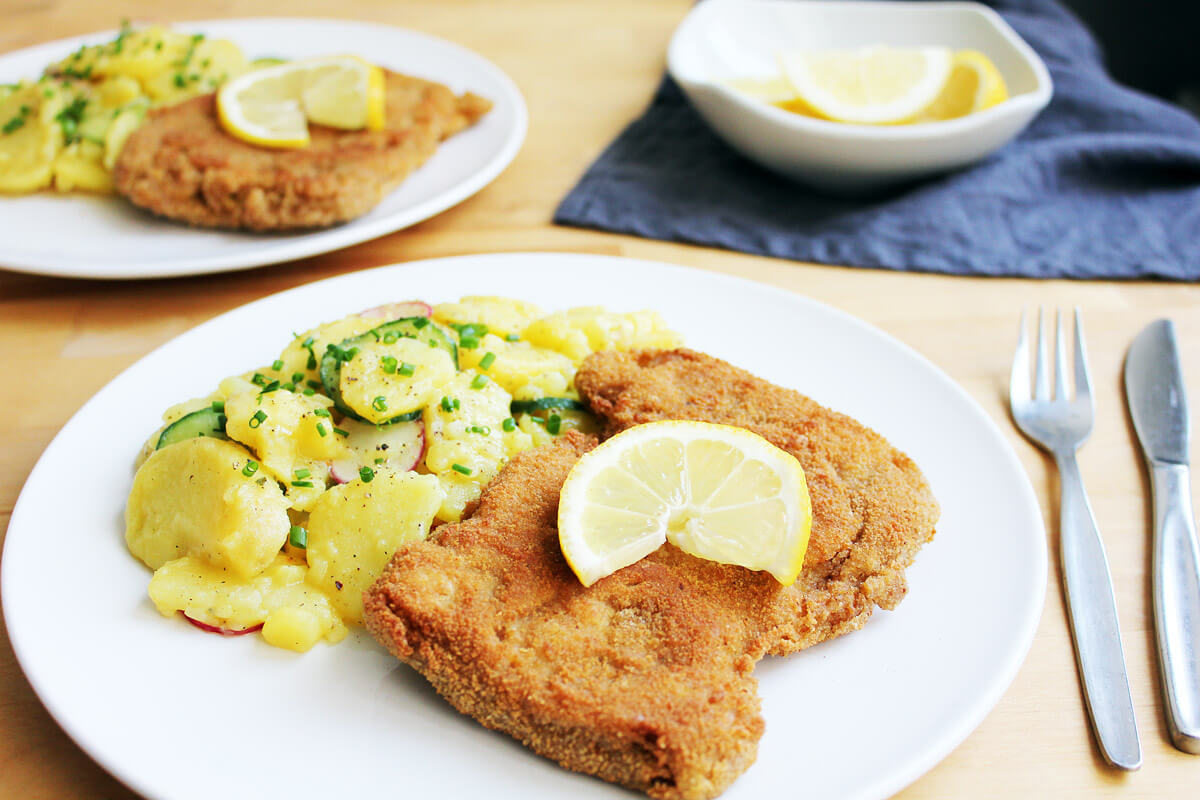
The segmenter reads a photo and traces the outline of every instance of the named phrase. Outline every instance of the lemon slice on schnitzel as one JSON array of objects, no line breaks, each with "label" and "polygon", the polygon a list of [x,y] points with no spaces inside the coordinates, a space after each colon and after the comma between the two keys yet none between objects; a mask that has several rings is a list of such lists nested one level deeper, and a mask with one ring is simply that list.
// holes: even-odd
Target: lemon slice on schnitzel
[{"label": "lemon slice on schnitzel", "polygon": [[916,115],[936,99],[946,84],[952,65],[951,50],[941,47],[901,48],[881,46],[842,50],[812,50],[783,52],[779,57],[784,76],[799,97],[820,116],[835,121],[864,124],[887,124],[901,122]]},{"label": "lemon slice on schnitzel", "polygon": [[769,572],[784,586],[793,583],[801,570],[811,528],[811,506],[804,473],[797,459],[755,434],[741,428],[690,421],[665,421],[636,426],[613,437],[583,456],[573,467],[561,491],[558,516],[559,544],[571,568],[585,586],[641,559],[668,541],[686,552],[702,558]]},{"label": "lemon slice on schnitzel", "polygon": [[251,71],[223,85],[217,94],[217,113],[223,128],[235,137],[257,145],[279,148],[305,147],[310,141],[308,122],[349,130],[363,129],[380,130],[385,124],[385,85],[383,72],[379,67],[352,56],[298,60]]}]

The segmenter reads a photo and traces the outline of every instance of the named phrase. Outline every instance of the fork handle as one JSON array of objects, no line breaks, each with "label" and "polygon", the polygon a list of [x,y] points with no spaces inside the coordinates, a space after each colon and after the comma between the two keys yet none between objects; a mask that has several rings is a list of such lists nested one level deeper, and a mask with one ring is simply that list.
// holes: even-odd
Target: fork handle
[{"label": "fork handle", "polygon": [[1141,766],[1142,756],[1120,635],[1116,605],[1108,562],[1091,507],[1087,497],[1074,453],[1057,453],[1061,482],[1061,558],[1065,591],[1076,655],[1087,707],[1102,755],[1113,766],[1127,770],[1136,770]]},{"label": "fork handle", "polygon": [[1190,494],[1189,467],[1181,464],[1154,463],[1151,470],[1154,498],[1155,525],[1152,581],[1156,637],[1168,723],[1172,740],[1178,749],[1191,753],[1200,753],[1200,560]]}]

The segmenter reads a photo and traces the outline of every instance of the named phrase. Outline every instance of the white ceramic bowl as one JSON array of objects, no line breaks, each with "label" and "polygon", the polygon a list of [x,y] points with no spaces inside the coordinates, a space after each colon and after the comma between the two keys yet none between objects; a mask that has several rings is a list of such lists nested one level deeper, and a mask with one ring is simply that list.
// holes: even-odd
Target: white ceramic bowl
[{"label": "white ceramic bowl", "polygon": [[[1053,85],[1044,63],[998,14],[983,5],[969,2],[920,3],[799,0],[708,0],[698,4],[680,25],[669,42],[668,70],[706,121],[728,144],[759,164],[801,182],[835,193],[861,193],[958,168],[982,159],[1017,135],[1050,100]],[[785,49],[855,47],[879,44],[898,46],[944,46],[982,51],[993,61],[1007,83],[1011,99],[989,109],[950,121],[899,126],[868,126],[828,122],[785,111],[722,85],[729,78],[777,76],[776,53]]]}]

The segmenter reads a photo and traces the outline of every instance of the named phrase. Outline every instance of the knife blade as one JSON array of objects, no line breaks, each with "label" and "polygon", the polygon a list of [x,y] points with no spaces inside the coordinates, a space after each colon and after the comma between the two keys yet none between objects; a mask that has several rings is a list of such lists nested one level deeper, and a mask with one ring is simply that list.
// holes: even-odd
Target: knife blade
[{"label": "knife blade", "polygon": [[1200,755],[1200,551],[1192,509],[1189,467],[1190,428],[1188,407],[1174,324],[1166,319],[1149,324],[1134,340],[1127,355],[1124,373],[1126,396],[1136,432],[1142,446],[1153,487],[1154,525],[1152,589],[1157,649],[1168,724],[1173,744],[1182,751]]}]

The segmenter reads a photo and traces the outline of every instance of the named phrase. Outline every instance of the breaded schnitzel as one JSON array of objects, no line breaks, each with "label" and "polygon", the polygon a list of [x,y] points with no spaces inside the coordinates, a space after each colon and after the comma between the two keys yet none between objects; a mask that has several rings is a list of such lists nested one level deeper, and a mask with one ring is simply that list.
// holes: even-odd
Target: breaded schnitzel
[{"label": "breaded schnitzel", "polygon": [[487,488],[470,519],[439,528],[429,540],[401,547],[366,598],[366,625],[389,650],[422,673],[454,707],[565,766],[663,798],[714,798],[753,762],[763,726],[752,665],[765,654],[785,654],[861,627],[875,604],[890,608],[904,596],[903,569],[933,532],[937,507],[917,467],[876,434],[790,390],[781,389],[709,356],[680,350],[593,354],[583,363],[575,384],[612,431],[655,419],[681,418],[741,424],[796,455],[808,475],[815,517],[803,572],[795,584],[784,588],[768,574],[695,558],[669,545],[585,589],[561,555],[555,525],[559,491],[573,463],[596,441],[572,431],[551,445],[516,456]]},{"label": "breaded schnitzel", "polygon": [[491,101],[469,93],[457,97],[444,85],[386,71],[386,125],[381,131],[346,131],[310,124],[311,144],[295,150],[265,149],[227,135],[217,118],[214,93],[150,112],[146,121],[130,135],[114,167],[115,189],[137,205],[162,216],[199,226],[264,231],[319,227],[344,222],[366,213],[434,153],[440,142],[478,121],[491,107]]}]

